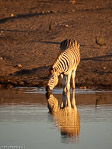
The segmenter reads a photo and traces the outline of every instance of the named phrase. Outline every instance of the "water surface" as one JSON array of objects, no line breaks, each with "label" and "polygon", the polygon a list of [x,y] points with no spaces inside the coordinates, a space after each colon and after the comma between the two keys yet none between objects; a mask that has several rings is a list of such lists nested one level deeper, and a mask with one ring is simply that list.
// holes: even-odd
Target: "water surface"
[{"label": "water surface", "polygon": [[[112,92],[85,90],[87,91],[77,89],[75,96],[76,103],[76,107],[75,111],[77,112],[76,116],[73,120],[73,116],[66,119],[66,115],[62,110],[61,114],[56,115],[51,114],[47,106],[47,100],[45,94],[45,88],[27,88],[21,91],[20,89],[10,90],[1,90],[0,93],[0,149],[4,146],[19,146],[23,147],[23,146],[27,149],[41,149],[45,148],[47,149],[51,148],[55,149],[59,148],[64,149],[73,148],[82,149],[111,149],[112,145]],[[55,89],[53,92],[53,96],[59,103],[57,104],[61,105],[62,97],[63,97],[61,89]],[[70,124],[74,121],[77,125],[75,127]],[[71,97],[72,99],[72,92]],[[70,114],[67,115],[68,117]]]}]

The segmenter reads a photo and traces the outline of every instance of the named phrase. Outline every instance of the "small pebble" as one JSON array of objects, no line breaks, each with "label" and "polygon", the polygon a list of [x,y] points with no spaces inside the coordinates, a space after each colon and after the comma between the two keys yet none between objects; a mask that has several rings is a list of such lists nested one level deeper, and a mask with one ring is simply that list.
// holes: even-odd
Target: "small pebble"
[{"label": "small pebble", "polygon": [[14,17],[14,14],[13,13],[9,16]]},{"label": "small pebble", "polygon": [[104,70],[106,70],[106,67],[103,67]]},{"label": "small pebble", "polygon": [[20,64],[15,65],[19,68],[22,68],[22,65]]},{"label": "small pebble", "polygon": [[68,23],[67,25],[66,23],[65,27],[69,27]]},{"label": "small pebble", "polygon": [[100,45],[100,48],[102,46],[106,46],[106,40],[102,37],[97,37],[96,35],[96,44]]},{"label": "small pebble", "polygon": [[8,85],[7,87],[11,89],[13,88],[13,85],[9,84]]},{"label": "small pebble", "polygon": [[49,30],[53,30],[53,26],[54,28],[52,21],[51,21],[49,25]]},{"label": "small pebble", "polygon": [[21,81],[20,80],[19,85],[23,86],[25,84],[23,83],[25,82]]},{"label": "small pebble", "polygon": [[12,81],[10,80],[6,80],[9,82],[8,83]]},{"label": "small pebble", "polygon": [[86,86],[81,86],[80,89],[82,89],[86,90],[87,89]]},{"label": "small pebble", "polygon": [[3,33],[3,31],[0,31],[0,35],[4,34]]},{"label": "small pebble", "polygon": [[70,2],[70,3],[75,4],[77,3],[75,2],[77,1],[73,0],[71,1]]},{"label": "small pebble", "polygon": [[2,56],[1,58],[0,56],[0,60],[3,60]]}]

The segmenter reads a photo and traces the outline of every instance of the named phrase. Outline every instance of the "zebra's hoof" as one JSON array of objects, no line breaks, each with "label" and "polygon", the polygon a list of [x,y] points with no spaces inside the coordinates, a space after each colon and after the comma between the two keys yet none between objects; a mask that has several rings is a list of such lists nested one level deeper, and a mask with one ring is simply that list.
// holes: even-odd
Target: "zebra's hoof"
[{"label": "zebra's hoof", "polygon": [[69,88],[65,87],[64,90],[64,92],[69,92],[71,90]]}]

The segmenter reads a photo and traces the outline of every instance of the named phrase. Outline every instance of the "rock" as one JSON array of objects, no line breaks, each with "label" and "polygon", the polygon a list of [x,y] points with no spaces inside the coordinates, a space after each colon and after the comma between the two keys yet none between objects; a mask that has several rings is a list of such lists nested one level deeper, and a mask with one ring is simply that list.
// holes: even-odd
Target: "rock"
[{"label": "rock", "polygon": [[71,0],[70,3],[75,4],[76,4],[76,0]]},{"label": "rock", "polygon": [[24,86],[24,82],[22,81],[20,81],[19,84],[20,86]]},{"label": "rock", "polygon": [[68,23],[67,25],[66,23],[65,27],[69,27]]},{"label": "rock", "polygon": [[106,67],[103,67],[104,70],[106,70]]},{"label": "rock", "polygon": [[52,21],[51,21],[49,25],[49,30],[53,30],[53,26],[54,28]]},{"label": "rock", "polygon": [[13,13],[9,16],[14,17],[14,14]]},{"label": "rock", "polygon": [[0,60],[3,60],[2,56],[1,58],[0,56]]},{"label": "rock", "polygon": [[86,90],[87,89],[86,86],[81,86],[80,89],[82,89]]},{"label": "rock", "polygon": [[2,29],[0,32],[0,35],[4,34],[3,33]]},{"label": "rock", "polygon": [[21,68],[22,68],[22,65],[21,64],[17,64],[16,67]]},{"label": "rock", "polygon": [[96,37],[96,44],[100,45],[100,47],[103,46],[107,45],[106,44],[106,40],[102,37]]},{"label": "rock", "polygon": [[12,89],[13,87],[13,85],[9,84],[8,83],[7,88],[8,88]]}]

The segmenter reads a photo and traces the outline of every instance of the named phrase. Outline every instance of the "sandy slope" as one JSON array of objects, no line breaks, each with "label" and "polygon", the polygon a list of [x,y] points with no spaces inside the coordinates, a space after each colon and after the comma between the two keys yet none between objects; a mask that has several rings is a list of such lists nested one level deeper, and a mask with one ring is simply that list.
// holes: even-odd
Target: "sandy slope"
[{"label": "sandy slope", "polygon": [[[0,81],[1,87],[10,86],[8,87],[17,86],[41,86],[46,85],[48,77],[48,69],[55,59],[59,51],[60,42],[67,38],[72,38],[77,40],[80,44],[81,61],[77,71],[76,81],[76,85],[81,86],[102,88],[111,89],[112,87],[112,22],[112,5],[111,0],[92,0],[88,2],[88,0],[81,0],[71,1],[67,0],[61,1],[55,1],[45,0],[41,1],[37,0],[7,0],[9,1],[0,0]],[[96,36],[104,38],[106,42],[106,46],[99,47],[96,43]],[[49,26],[52,21],[52,30],[49,30]]]}]

